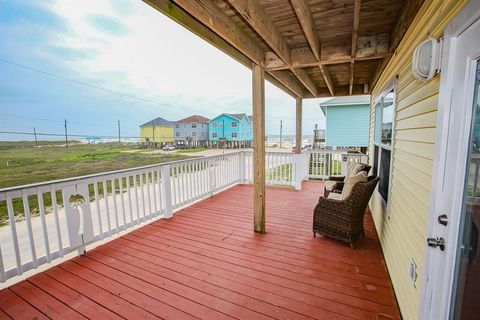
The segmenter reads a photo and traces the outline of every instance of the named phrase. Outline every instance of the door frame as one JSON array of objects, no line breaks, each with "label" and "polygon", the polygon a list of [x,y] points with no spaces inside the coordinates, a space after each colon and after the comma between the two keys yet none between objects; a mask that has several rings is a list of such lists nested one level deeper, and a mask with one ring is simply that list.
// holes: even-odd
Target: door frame
[{"label": "door frame", "polygon": [[[466,69],[467,65],[455,66],[456,51],[458,47],[457,38],[480,18],[480,0],[471,0],[463,9],[448,25],[444,30],[443,49],[436,133],[435,148],[435,154],[433,163],[428,225],[426,237],[444,236],[446,244],[446,249],[443,253],[438,249],[426,248],[424,266],[422,274],[419,315],[419,319],[449,319],[451,310],[460,221],[460,215],[452,215],[451,212],[460,212],[463,204],[463,196],[465,177],[466,161],[468,154],[472,112],[461,113],[459,109],[459,101],[453,102],[453,90],[460,90],[464,92],[462,104],[462,108],[468,108],[468,104],[473,102],[473,91],[465,85],[461,88],[454,80],[454,70],[459,67]],[[449,217],[448,228],[438,225],[437,216],[445,212]],[[464,130],[451,130],[452,121],[463,126]],[[459,142],[457,146],[449,145],[448,141],[452,139]],[[447,167],[456,169],[448,172]],[[438,313],[432,315],[432,310]]]}]

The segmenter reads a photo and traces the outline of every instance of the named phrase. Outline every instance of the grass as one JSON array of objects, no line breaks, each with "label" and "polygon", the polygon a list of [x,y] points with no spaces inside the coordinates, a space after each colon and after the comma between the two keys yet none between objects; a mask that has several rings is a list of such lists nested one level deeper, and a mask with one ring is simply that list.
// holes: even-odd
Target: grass
[{"label": "grass", "polygon": [[[335,160],[330,160],[330,175],[341,175],[342,165],[341,161]],[[324,169],[325,164],[323,163],[319,163],[314,166],[310,166],[310,174],[313,175],[323,175],[329,173]]]},{"label": "grass", "polygon": [[[70,147],[66,148],[63,142],[39,141],[39,147],[35,147],[35,142],[0,142],[0,188],[5,188],[15,186],[67,178],[155,164],[190,158],[189,156],[178,154],[152,154],[140,152],[134,144],[107,143],[99,144],[88,144],[72,143]],[[0,226],[7,221],[6,201],[1,201],[0,206]],[[23,205],[21,199],[14,199],[13,203],[15,215],[19,216],[23,214]],[[38,201],[37,196],[30,196],[28,200],[33,214],[38,214]],[[45,206],[51,206],[50,194],[44,194],[44,200]],[[62,204],[61,193],[57,192],[57,201]],[[103,189],[100,184],[99,191],[103,196]],[[109,186],[107,192],[111,192],[111,186]],[[90,191],[93,198],[93,186]],[[126,180],[121,184],[126,185]]]},{"label": "grass", "polygon": [[194,153],[201,152],[207,150],[207,148],[197,148],[193,149],[189,149],[177,150],[176,153]]},{"label": "grass", "polygon": [[268,170],[267,173],[267,180],[271,180],[275,179],[283,181],[288,181],[286,182],[292,181],[291,169],[292,167],[291,163],[285,163],[287,164],[282,164]]}]

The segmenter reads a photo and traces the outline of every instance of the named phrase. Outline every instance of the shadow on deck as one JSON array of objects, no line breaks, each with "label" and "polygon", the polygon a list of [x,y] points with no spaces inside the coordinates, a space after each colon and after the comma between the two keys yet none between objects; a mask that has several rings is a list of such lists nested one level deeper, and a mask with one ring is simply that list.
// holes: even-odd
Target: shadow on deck
[{"label": "shadow on deck", "polygon": [[216,319],[384,319],[400,317],[375,230],[370,215],[366,216],[366,237],[359,241],[355,250],[340,242],[312,235],[312,211],[322,190],[322,182],[309,181],[304,183],[302,192],[281,188],[267,188],[267,233],[259,236],[253,233],[252,195],[253,187],[246,185],[236,186],[178,212],[170,219],[158,220],[73,259],[29,278],[0,292],[0,319],[87,318],[99,319],[116,318],[148,319],[159,318],[186,319],[191,318]]}]

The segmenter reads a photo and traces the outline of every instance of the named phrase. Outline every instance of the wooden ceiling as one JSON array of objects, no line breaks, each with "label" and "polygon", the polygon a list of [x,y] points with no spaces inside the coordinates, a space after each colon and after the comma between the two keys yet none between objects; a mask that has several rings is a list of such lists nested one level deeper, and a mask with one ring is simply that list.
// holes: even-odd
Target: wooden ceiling
[{"label": "wooden ceiling", "polygon": [[291,95],[306,98],[350,95],[369,93],[408,27],[425,0],[169,0],[144,0],[150,5],[179,23],[250,68],[253,62],[263,66],[267,73],[267,79]]}]

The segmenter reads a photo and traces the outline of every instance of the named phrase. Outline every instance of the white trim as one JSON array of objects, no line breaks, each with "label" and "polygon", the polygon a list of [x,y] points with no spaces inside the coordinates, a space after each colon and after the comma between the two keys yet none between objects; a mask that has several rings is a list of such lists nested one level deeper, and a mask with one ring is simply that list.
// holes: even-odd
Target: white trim
[{"label": "white trim", "polygon": [[[468,141],[470,134],[470,125],[464,125],[464,130],[451,130],[451,123],[454,107],[452,101],[454,89],[457,84],[454,81],[454,69],[468,66],[455,66],[456,51],[458,47],[457,38],[475,22],[480,18],[480,0],[472,0],[466,6],[449,24],[445,30],[439,96],[439,104],[437,120],[437,132],[435,144],[435,154],[432,172],[432,185],[429,209],[429,219],[426,237],[439,235],[442,230],[436,220],[437,214],[446,213],[449,217],[449,226],[443,230],[447,247],[444,253],[427,248],[425,256],[422,278],[418,319],[428,319],[447,318],[451,316],[451,302],[454,277],[455,261],[458,244],[459,214],[453,216],[451,213],[461,209],[461,203],[465,173],[466,160],[468,152]],[[455,113],[456,123],[471,124],[471,113],[466,112],[462,114],[461,110]],[[456,158],[455,172],[450,172],[446,170],[448,164],[452,165],[452,156]],[[474,97],[465,85],[463,97],[469,99]],[[457,108],[466,106],[467,101],[454,101]],[[447,144],[452,137],[456,139],[456,145]],[[441,212],[449,207],[452,209],[447,212]],[[431,304],[436,303],[433,309]],[[448,203],[456,205],[447,206]],[[457,150],[451,151],[456,146]],[[438,314],[432,314],[433,310]]]},{"label": "white trim", "polygon": [[[381,161],[381,155],[382,149],[389,150],[390,152],[389,181],[387,196],[387,202],[383,197],[378,190],[379,187],[377,183],[374,194],[380,202],[382,206],[383,214],[385,217],[390,218],[391,193],[393,173],[393,156],[395,136],[395,131],[397,92],[397,88],[398,80],[396,76],[387,83],[375,99],[374,106],[374,119],[373,123],[374,127],[373,134],[373,145],[379,147],[379,151],[377,156],[378,166],[376,175],[379,176]],[[383,108],[384,110],[383,101],[384,97],[389,94],[393,90],[394,95],[392,121],[392,133],[390,146],[382,143],[383,121]],[[380,135],[378,143],[375,140],[376,114],[376,108],[378,103],[380,103],[380,113],[379,117],[381,118],[380,127]]]}]

